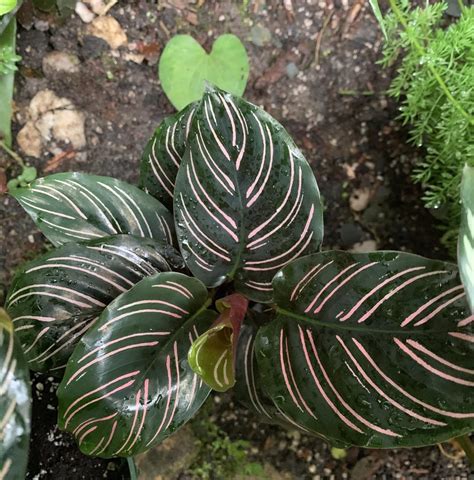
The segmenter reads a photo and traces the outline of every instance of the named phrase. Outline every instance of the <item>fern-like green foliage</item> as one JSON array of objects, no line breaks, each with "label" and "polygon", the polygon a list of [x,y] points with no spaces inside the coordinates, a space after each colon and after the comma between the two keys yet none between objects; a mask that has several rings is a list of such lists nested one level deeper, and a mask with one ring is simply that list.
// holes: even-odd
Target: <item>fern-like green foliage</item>
[{"label": "fern-like green foliage", "polygon": [[429,209],[442,207],[444,222],[443,242],[454,252],[460,220],[460,191],[461,175],[464,164],[474,165],[474,8],[462,7],[462,16],[448,27],[443,27],[444,13],[447,6],[444,2],[413,8],[410,0],[390,0],[391,10],[382,20],[388,36],[384,46],[382,64],[387,66],[400,59],[400,65],[389,89],[389,94],[401,102],[401,119],[410,126],[411,139],[415,145],[425,147],[426,154],[414,169],[413,178],[424,186],[424,202]]}]

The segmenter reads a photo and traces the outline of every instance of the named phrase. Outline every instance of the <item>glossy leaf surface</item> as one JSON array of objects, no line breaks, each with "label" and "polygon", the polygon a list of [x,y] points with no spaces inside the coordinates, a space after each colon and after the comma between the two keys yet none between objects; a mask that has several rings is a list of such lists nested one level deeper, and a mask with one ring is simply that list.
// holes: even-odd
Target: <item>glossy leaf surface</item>
[{"label": "glossy leaf surface", "polygon": [[201,99],[204,91],[206,81],[211,82],[219,87],[236,95],[242,95],[245,89],[249,72],[249,63],[247,54],[244,46],[238,37],[232,34],[222,34],[216,40],[209,55],[195,39],[188,35],[175,35],[167,44],[161,56],[159,66],[159,76],[162,87],[171,103],[179,110],[193,102]]},{"label": "glossy leaf surface", "polygon": [[462,222],[459,236],[458,251],[458,262],[462,280],[464,284],[472,313],[474,314],[474,167],[470,167],[466,165],[464,169],[461,192],[462,204]]},{"label": "glossy leaf surface", "polygon": [[217,89],[209,89],[196,109],[193,119],[193,130],[176,180],[175,199],[175,220],[181,251],[190,270],[210,288],[233,279],[237,291],[255,301],[268,302],[272,299],[271,279],[279,269],[300,255],[318,251],[322,238],[322,208],[317,185],[311,169],[282,126],[262,110],[247,102]]},{"label": "glossy leaf surface", "polygon": [[474,425],[474,358],[472,320],[456,266],[401,252],[378,252],[366,254],[351,254],[343,252],[325,252],[297,260],[278,273],[273,282],[278,312],[276,320],[259,330],[256,348],[261,387],[274,403],[295,425],[325,437],[337,445],[350,444],[374,448],[433,444],[471,431]]},{"label": "glossy leaf surface", "polygon": [[159,200],[171,211],[173,207],[173,197],[175,182],[181,160],[184,153],[188,136],[189,136],[195,104],[191,104],[180,112],[172,116],[165,118],[160,124],[147,144],[143,154],[140,169],[140,184],[145,191]]},{"label": "glossy leaf surface", "polygon": [[187,353],[193,341],[210,327],[218,314],[207,309],[207,290],[199,280],[178,273],[164,272],[144,279],[109,305],[94,325],[81,340],[69,361],[65,375],[58,391],[60,428],[73,433],[82,451],[87,454],[107,457],[133,455],[146,450],[164,439],[191,418],[207,397],[210,391],[191,370],[187,361]]},{"label": "glossy leaf surface", "polygon": [[89,240],[122,233],[151,238],[172,244],[174,232],[172,218],[167,209],[157,200],[134,186],[113,178],[79,173],[60,173],[36,180],[27,188],[15,189],[12,194],[29,214],[46,237],[56,246],[73,241]]},{"label": "glossy leaf surface", "polygon": [[13,320],[17,336],[21,343],[32,370],[62,373],[69,357],[80,338],[111,301],[122,293],[128,290],[142,278],[163,271],[182,269],[184,265],[181,258],[171,246],[158,243],[152,240],[125,235],[119,235],[81,243],[68,243],[28,263],[15,276],[7,300],[7,309]]},{"label": "glossy leaf surface", "polygon": [[5,480],[16,480],[25,478],[28,455],[31,409],[29,369],[22,353],[19,343],[14,336],[12,324],[4,310],[0,309],[0,479]]}]

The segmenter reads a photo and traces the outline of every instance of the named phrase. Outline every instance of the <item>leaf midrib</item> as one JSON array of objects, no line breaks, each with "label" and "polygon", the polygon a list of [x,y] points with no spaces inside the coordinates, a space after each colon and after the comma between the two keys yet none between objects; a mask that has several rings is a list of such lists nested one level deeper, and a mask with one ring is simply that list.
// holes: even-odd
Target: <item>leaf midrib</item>
[{"label": "leaf midrib", "polygon": [[295,313],[279,307],[276,307],[276,313],[293,318],[316,327],[322,327],[335,330],[344,331],[351,331],[365,333],[389,334],[418,336],[438,334],[446,334],[451,331],[456,331],[455,327],[445,330],[416,330],[407,328],[399,329],[384,329],[348,324],[337,324],[309,318],[303,315]]}]

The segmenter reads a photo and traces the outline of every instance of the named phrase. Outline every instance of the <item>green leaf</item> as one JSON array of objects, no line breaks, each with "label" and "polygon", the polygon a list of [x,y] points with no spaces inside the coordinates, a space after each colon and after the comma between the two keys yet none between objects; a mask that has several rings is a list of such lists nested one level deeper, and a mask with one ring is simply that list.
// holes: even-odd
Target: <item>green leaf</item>
[{"label": "green leaf", "polygon": [[144,277],[163,271],[181,269],[185,265],[171,246],[158,243],[152,240],[124,235],[118,235],[111,237],[80,243],[68,243],[35,259],[24,266],[16,274],[7,298],[6,308],[13,320],[17,336],[20,340],[31,369],[39,371],[62,374],[67,361],[81,337],[109,303],[118,296],[129,289]]},{"label": "green leaf", "polygon": [[270,302],[272,297],[271,281],[275,273],[286,264],[300,255],[319,251],[323,232],[322,207],[316,182],[310,167],[283,127],[264,111],[245,101],[217,89],[209,89],[193,115],[193,130],[176,181],[174,212],[179,244],[185,260],[192,273],[210,288],[234,279],[236,291],[257,302]]},{"label": "green leaf", "polygon": [[225,34],[218,37],[214,43],[210,55],[205,51],[198,42],[188,35],[176,35],[168,42],[161,56],[159,66],[159,76],[162,87],[171,103],[179,110],[193,102],[201,99],[206,80],[229,92],[239,96],[245,91],[249,72],[249,62],[245,48],[237,36],[230,34]]},{"label": "green leaf", "polygon": [[121,233],[150,238],[172,244],[174,233],[172,218],[167,209],[154,198],[134,186],[113,178],[79,173],[60,173],[35,180],[29,187],[12,190],[12,194],[25,209],[48,239],[56,246],[67,242],[94,239]]},{"label": "green leaf", "polygon": [[18,342],[13,333],[13,325],[4,310],[0,309],[0,479],[5,480],[17,480],[25,478],[28,454],[30,428],[31,406],[29,370]]},{"label": "green leaf", "polygon": [[37,178],[37,171],[35,167],[27,166],[29,167],[24,167],[21,176],[23,181],[29,183],[33,181]]},{"label": "green leaf", "polygon": [[458,250],[458,262],[462,281],[465,287],[467,296],[472,313],[474,313],[474,167],[470,167],[466,165],[464,169],[461,189],[462,211],[462,221],[459,235]]},{"label": "green leaf", "polygon": [[173,206],[173,195],[175,182],[181,160],[184,153],[188,136],[190,131],[193,114],[196,104],[191,104],[183,110],[172,116],[165,118],[160,124],[147,144],[143,154],[140,166],[140,184],[143,189],[163,203],[168,209],[172,210]]},{"label": "green leaf", "polygon": [[[12,139],[11,134],[12,103],[14,82],[14,70],[12,70],[8,73],[0,76],[0,141],[4,141],[7,146],[11,146]],[[13,52],[15,51],[16,41],[16,20],[13,16],[9,22],[3,30],[0,29],[0,51],[4,49],[9,49]],[[4,24],[0,21],[0,25]]]},{"label": "green leaf", "polygon": [[10,12],[11,11],[15,8],[17,4],[17,0],[0,0],[0,15],[3,15]]},{"label": "green leaf", "polygon": [[474,426],[474,377],[472,320],[456,266],[401,252],[378,252],[366,254],[354,254],[332,251],[301,258],[287,266],[277,274],[273,282],[278,315],[275,321],[259,330],[255,347],[261,388],[283,414],[302,429],[326,437],[333,446],[340,447],[347,443],[372,448],[410,447],[433,444],[470,432]]},{"label": "green leaf", "polygon": [[98,321],[81,340],[69,361],[65,375],[58,390],[60,427],[74,434],[82,452],[103,457],[136,455],[160,442],[190,419],[206,399],[210,391],[192,371],[186,359],[191,343],[210,326],[218,314],[207,309],[207,290],[199,280],[177,273],[165,272],[146,278],[130,290],[119,297],[105,309]]},{"label": "green leaf", "polygon": [[384,18],[379,5],[378,0],[369,0],[369,3],[373,11],[375,17],[386,40],[388,41],[388,37],[386,29],[385,24]]},{"label": "green leaf", "polygon": [[235,366],[239,334],[248,306],[248,299],[238,294],[232,294],[217,301],[216,306],[221,315],[217,319],[211,328],[194,341],[188,353],[188,361],[192,369],[215,391],[225,392],[235,385]]}]

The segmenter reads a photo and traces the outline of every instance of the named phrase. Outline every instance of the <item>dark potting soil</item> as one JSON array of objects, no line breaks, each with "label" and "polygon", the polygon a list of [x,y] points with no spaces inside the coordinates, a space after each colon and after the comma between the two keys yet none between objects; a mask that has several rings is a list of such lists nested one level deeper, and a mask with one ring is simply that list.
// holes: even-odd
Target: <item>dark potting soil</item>
[{"label": "dark potting soil", "polygon": [[[16,112],[13,126],[15,134],[25,124],[29,102],[40,91],[47,89],[70,100],[86,117],[85,130],[87,145],[82,150],[72,150],[71,145],[51,140],[41,158],[28,158],[41,175],[73,169],[137,182],[140,155],[145,142],[161,119],[174,111],[161,90],[157,77],[156,59],[167,40],[176,33],[190,33],[209,50],[219,33],[234,32],[245,42],[252,69],[245,97],[264,108],[284,125],[313,167],[325,204],[325,248],[405,250],[445,260],[447,254],[440,246],[434,217],[422,207],[420,187],[413,184],[409,176],[420,152],[407,144],[407,133],[396,120],[397,107],[385,94],[392,72],[377,65],[382,37],[365,1],[340,0],[292,0],[293,12],[276,0],[252,2],[245,12],[242,1],[197,1],[173,0],[156,3],[136,0],[121,2],[110,10],[127,34],[129,44],[114,52],[105,42],[88,34],[87,27],[76,15],[62,22],[50,15],[27,18],[19,30],[18,47],[23,58],[15,92]],[[441,479],[468,478],[469,470],[464,460],[451,461],[436,447],[391,451],[350,450],[345,460],[334,460],[326,444],[315,438],[261,424],[253,416],[233,403],[229,394],[214,403],[213,420],[233,439],[249,440],[252,460],[271,464],[288,478],[303,479],[336,478],[412,478]],[[127,466],[120,460],[92,459],[81,455],[70,436],[56,428],[55,380],[45,375],[33,375],[33,421],[28,479],[128,479]],[[0,284],[4,294],[17,267],[46,248],[41,234],[12,198],[3,197],[0,208]],[[80,63],[75,74],[43,69],[43,57],[54,50],[76,55]],[[0,153],[0,160],[9,179],[17,174],[18,168]],[[145,56],[142,62],[128,54],[139,52]]]}]

